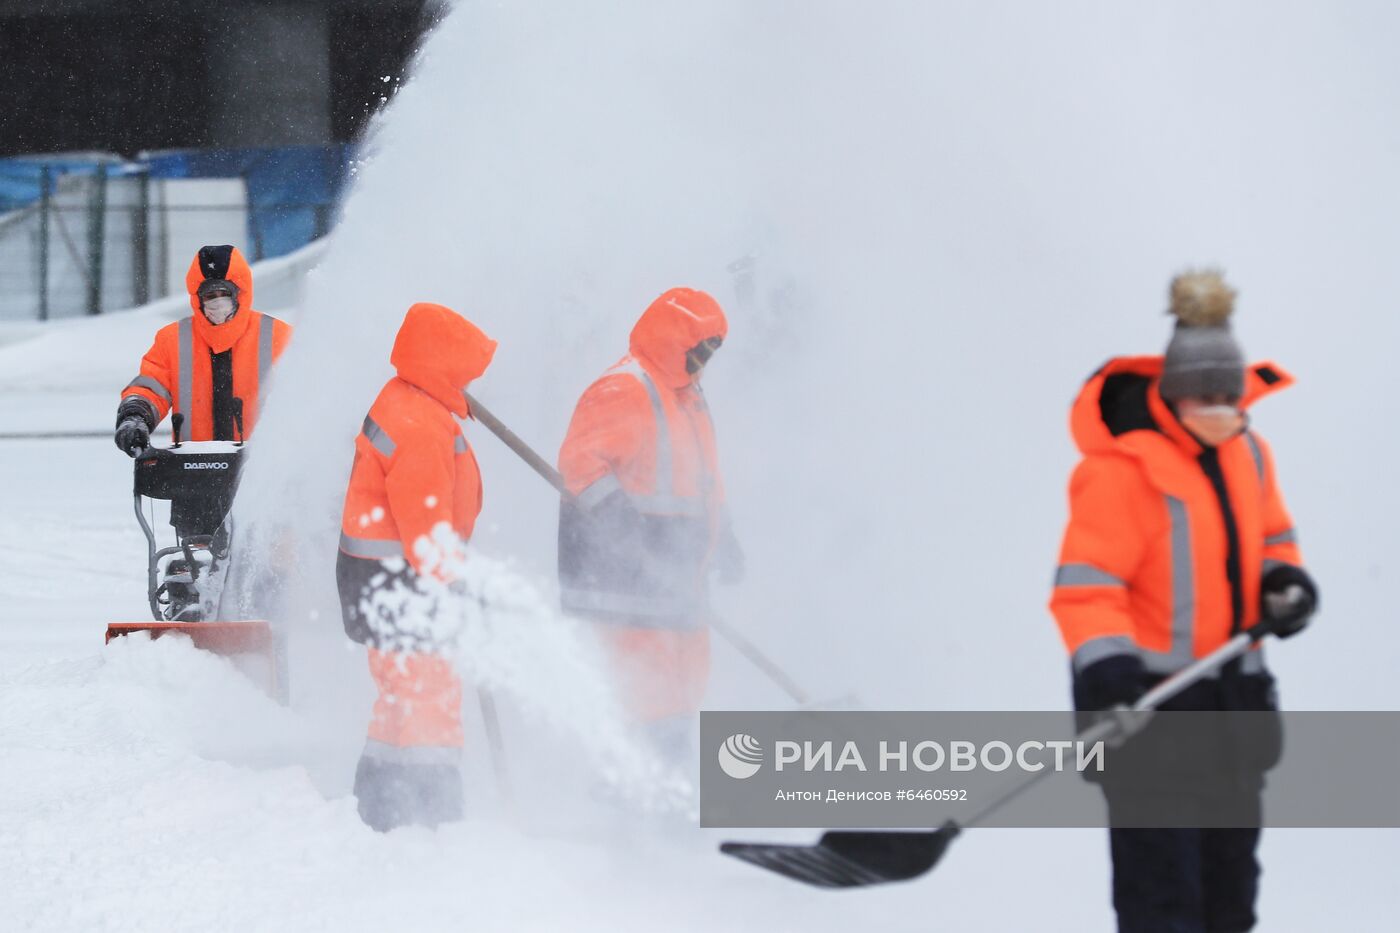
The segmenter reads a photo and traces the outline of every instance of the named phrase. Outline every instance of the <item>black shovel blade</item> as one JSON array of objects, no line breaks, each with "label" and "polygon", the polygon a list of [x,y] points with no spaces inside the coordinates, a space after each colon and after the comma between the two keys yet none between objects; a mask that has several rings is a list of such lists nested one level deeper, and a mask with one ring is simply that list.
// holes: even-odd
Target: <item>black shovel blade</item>
[{"label": "black shovel blade", "polygon": [[909,880],[924,874],[936,864],[960,830],[950,821],[938,830],[922,832],[829,831],[813,846],[768,844],[722,843],[722,852],[779,874],[814,886],[832,888],[860,887],[883,883]]}]

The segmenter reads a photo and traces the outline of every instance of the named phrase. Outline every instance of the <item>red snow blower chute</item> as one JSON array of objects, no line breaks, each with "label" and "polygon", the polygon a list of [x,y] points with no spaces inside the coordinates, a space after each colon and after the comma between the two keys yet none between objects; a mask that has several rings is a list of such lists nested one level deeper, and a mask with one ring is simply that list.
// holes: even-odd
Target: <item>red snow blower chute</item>
[{"label": "red snow blower chute", "polygon": [[[109,623],[105,640],[144,631],[153,639],[175,634],[189,638],[196,647],[224,656],[239,656],[263,663],[264,670],[256,675],[269,690],[277,690],[280,680],[273,632],[267,620],[227,620],[220,618],[220,598],[229,567],[233,529],[229,508],[237,486],[244,447],[242,441],[180,442],[180,431],[184,418],[178,413],[172,416],[173,444],[168,448],[146,448],[134,460],[134,510],[147,542],[148,601],[154,621]],[[144,510],[148,500],[170,500],[176,544],[160,548]],[[241,436],[241,407],[234,409]]]}]

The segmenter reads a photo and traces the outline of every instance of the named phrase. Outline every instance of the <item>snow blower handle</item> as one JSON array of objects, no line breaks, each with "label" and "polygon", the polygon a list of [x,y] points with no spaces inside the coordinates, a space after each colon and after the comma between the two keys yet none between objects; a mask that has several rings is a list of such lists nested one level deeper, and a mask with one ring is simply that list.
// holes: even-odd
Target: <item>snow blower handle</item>
[{"label": "snow blower handle", "polygon": [[244,403],[242,397],[233,397],[233,416],[237,430],[237,445],[242,446],[245,440],[244,423]]},{"label": "snow blower handle", "polygon": [[181,436],[185,418],[184,413],[176,412],[171,415],[173,443],[173,448],[179,448],[181,445]]}]

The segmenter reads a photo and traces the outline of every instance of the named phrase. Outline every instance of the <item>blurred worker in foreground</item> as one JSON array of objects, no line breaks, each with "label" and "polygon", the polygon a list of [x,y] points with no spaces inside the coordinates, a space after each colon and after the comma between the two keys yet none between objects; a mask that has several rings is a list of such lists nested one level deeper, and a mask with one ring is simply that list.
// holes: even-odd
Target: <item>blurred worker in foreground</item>
[{"label": "blurred worker in foreground", "polygon": [[[1228,324],[1236,295],[1216,272],[1179,275],[1171,284],[1171,311],[1178,320],[1165,356],[1116,358],[1106,363],[1085,385],[1071,412],[1072,434],[1083,455],[1070,481],[1070,508],[1051,605],[1071,657],[1074,701],[1080,711],[1130,705],[1156,684],[1264,618],[1282,638],[1302,630],[1317,606],[1317,588],[1303,566],[1294,528],[1280,493],[1270,449],[1250,427],[1246,411],[1259,398],[1290,385],[1293,379],[1273,364],[1245,366]],[[1224,743],[1219,759],[1179,761],[1134,772],[1131,785],[1103,778],[1109,808],[1114,900],[1120,931],[1242,931],[1252,929],[1259,874],[1256,854],[1262,776],[1281,755],[1274,682],[1257,647],[1162,705],[1162,710],[1259,711],[1266,727],[1252,731],[1248,742]],[[1231,813],[1251,813],[1252,829],[1135,829],[1127,807],[1158,800],[1160,810],[1223,793]]]},{"label": "blurred worker in foreground", "polygon": [[[251,434],[259,417],[271,367],[289,343],[293,328],[281,320],[253,309],[253,282],[251,270],[241,253],[231,245],[200,247],[185,277],[193,314],[162,327],[142,360],[139,374],[123,389],[116,420],[115,440],[117,447],[134,458],[148,446],[151,434],[168,413],[182,416],[181,439],[186,441],[241,440]],[[171,522],[181,539],[191,535],[213,535],[232,503],[203,497],[172,499]],[[180,561],[172,562],[172,572],[179,572]]]},{"label": "blurred worker in foreground", "polygon": [[709,674],[708,573],[716,561],[726,582],[739,579],[743,560],[727,520],[713,428],[700,385],[705,366],[728,332],[725,316],[711,295],[691,288],[673,288],[651,303],[631,332],[628,354],[586,389],[577,405],[559,455],[559,467],[572,497],[561,502],[558,561],[563,609],[593,621],[616,674],[623,703],[661,751],[678,758],[688,751]]},{"label": "blurred worker in foreground", "polygon": [[379,690],[354,785],[360,815],[368,825],[381,832],[407,824],[432,825],[461,818],[463,806],[460,767],[463,742],[461,711],[462,685],[450,661],[441,655],[456,637],[460,614],[448,598],[463,568],[464,550],[483,502],[478,465],[456,419],[469,416],[465,390],[487,369],[497,345],[473,324],[445,306],[421,303],[408,309],[390,356],[398,375],[387,382],[371,407],[355,440],[355,455],[344,507],[336,575],[348,637],[369,647],[369,667]]}]

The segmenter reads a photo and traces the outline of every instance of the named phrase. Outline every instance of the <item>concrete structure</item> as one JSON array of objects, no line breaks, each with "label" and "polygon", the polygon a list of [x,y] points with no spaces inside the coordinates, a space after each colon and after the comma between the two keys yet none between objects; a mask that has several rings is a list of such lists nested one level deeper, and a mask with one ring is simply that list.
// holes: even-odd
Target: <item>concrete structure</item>
[{"label": "concrete structure", "polygon": [[6,101],[0,124],[0,156],[83,150],[115,152],[130,157],[141,151],[189,147],[275,146],[353,141],[385,92],[384,75],[400,79],[421,37],[444,8],[438,0],[221,0],[0,0],[0,100]]}]

